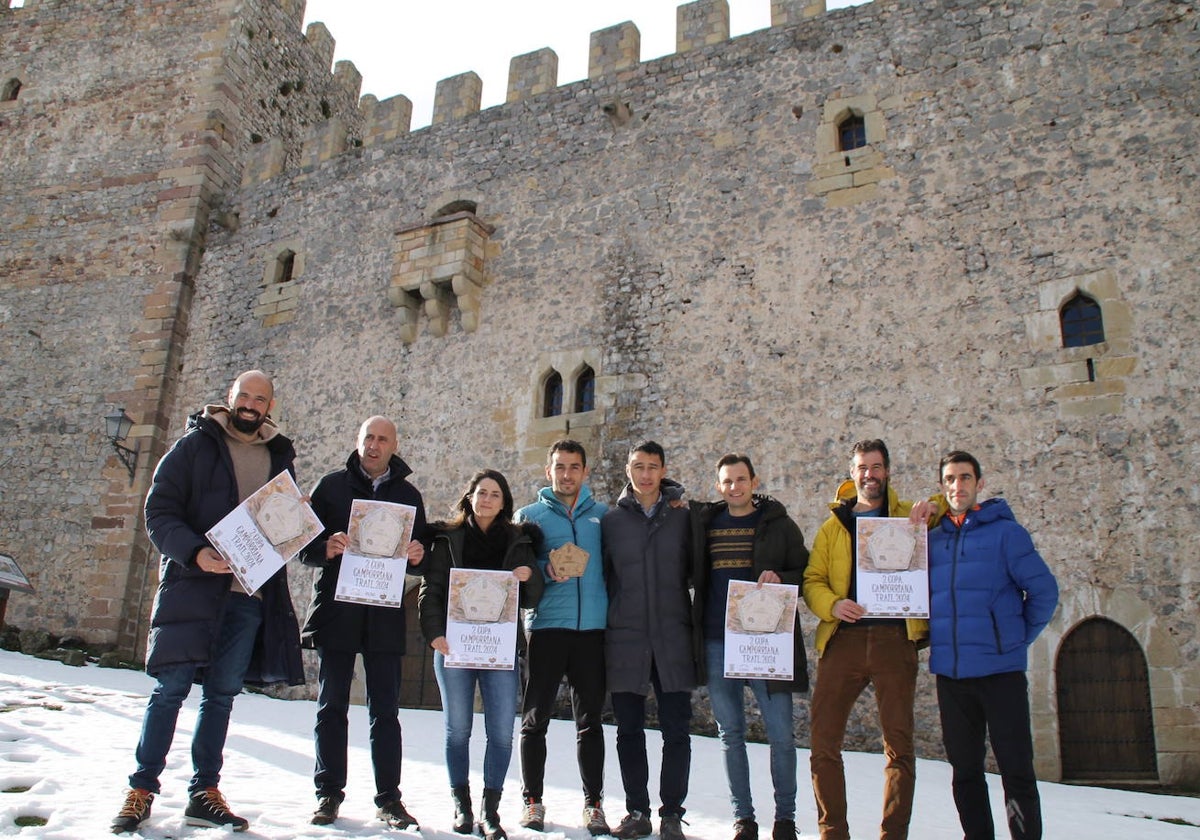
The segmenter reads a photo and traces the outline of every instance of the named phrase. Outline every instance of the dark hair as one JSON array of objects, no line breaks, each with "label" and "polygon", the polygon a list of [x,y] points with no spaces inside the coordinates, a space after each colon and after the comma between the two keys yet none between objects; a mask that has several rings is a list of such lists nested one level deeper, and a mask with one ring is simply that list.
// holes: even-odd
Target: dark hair
[{"label": "dark hair", "polygon": [[879,452],[882,456],[885,469],[890,469],[890,457],[888,449],[885,443],[881,439],[877,439],[862,440],[858,441],[852,445],[850,453],[851,459],[851,468],[853,468],[853,461],[855,456],[872,452]]},{"label": "dark hair", "polygon": [[718,461],[715,468],[719,472],[722,467],[740,463],[745,464],[749,472],[750,478],[754,478],[756,474],[754,467],[748,455],[737,453],[729,453],[722,456]]},{"label": "dark hair", "polygon": [[974,456],[967,452],[962,450],[954,450],[944,455],[939,462],[937,478],[940,485],[944,469],[947,464],[954,463],[970,463],[974,469],[976,481],[982,477],[981,467],[978,461]]},{"label": "dark hair", "polygon": [[474,512],[469,499],[483,479],[492,479],[499,485],[503,500],[503,506],[496,519],[502,523],[507,523],[511,521],[514,511],[514,501],[508,482],[503,474],[493,469],[485,469],[479,471],[472,476],[465,491],[461,497],[451,509],[452,517],[448,525],[456,527],[464,524],[468,516],[473,516]]},{"label": "dark hair", "polygon": [[656,456],[660,459],[660,463],[665,467],[665,452],[662,446],[656,442],[651,440],[645,440],[631,447],[628,453],[627,459],[632,456],[637,452],[642,452],[647,454]]},{"label": "dark hair", "polygon": [[547,465],[551,462],[555,453],[560,451],[578,454],[582,461],[582,465],[586,467],[587,463],[586,452],[584,446],[576,440],[572,439],[561,439],[554,442],[550,448],[547,457]]}]

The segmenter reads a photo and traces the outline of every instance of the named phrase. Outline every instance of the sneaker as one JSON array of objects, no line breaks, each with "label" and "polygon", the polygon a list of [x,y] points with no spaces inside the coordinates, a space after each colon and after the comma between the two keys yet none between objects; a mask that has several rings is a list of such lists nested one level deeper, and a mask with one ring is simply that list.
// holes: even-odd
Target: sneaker
[{"label": "sneaker", "polygon": [[377,817],[390,827],[401,829],[419,829],[418,823],[415,818],[408,812],[400,799],[394,799],[377,808]]},{"label": "sneaker", "polygon": [[249,826],[248,820],[233,814],[223,796],[216,787],[198,791],[192,794],[185,809],[185,825],[215,828],[229,826],[236,832],[246,831]]},{"label": "sneaker", "polygon": [[612,836],[624,840],[633,840],[651,835],[653,830],[649,817],[645,813],[638,811],[632,811],[623,818],[617,828],[612,832]]},{"label": "sneaker", "polygon": [[523,827],[531,830],[540,832],[544,831],[545,821],[545,807],[543,803],[528,797],[524,804],[519,825]]},{"label": "sneaker", "polygon": [[758,826],[755,820],[746,818],[735,820],[734,827],[735,832],[733,840],[758,840],[759,835]]},{"label": "sneaker", "polygon": [[338,797],[331,795],[320,795],[316,798],[318,803],[310,821],[312,825],[330,825],[334,823],[338,816],[341,801]]},{"label": "sneaker", "polygon": [[590,835],[594,837],[610,835],[612,832],[601,806],[597,804],[595,805],[586,805],[582,813],[583,821]]},{"label": "sneaker", "polygon": [[150,816],[154,794],[145,789],[135,788],[128,791],[122,808],[117,817],[112,821],[111,828],[114,834],[133,832],[143,824]]},{"label": "sneaker", "polygon": [[680,815],[663,815],[660,821],[659,836],[660,840],[686,840],[682,830],[682,825],[683,821]]},{"label": "sneaker", "polygon": [[796,825],[794,820],[776,820],[773,827],[772,840],[797,840],[797,832]]}]

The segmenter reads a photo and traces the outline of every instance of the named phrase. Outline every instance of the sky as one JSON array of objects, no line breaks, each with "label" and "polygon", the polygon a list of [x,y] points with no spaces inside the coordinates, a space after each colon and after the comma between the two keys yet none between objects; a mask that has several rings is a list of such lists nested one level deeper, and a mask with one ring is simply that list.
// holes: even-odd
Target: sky
[{"label": "sky", "polygon": [[[71,667],[0,650],[0,836],[58,840],[110,837],[109,824],[122,804],[146,698],[154,682],[139,671]],[[221,786],[234,811],[251,821],[245,837],[266,840],[311,840],[389,836],[444,840],[462,840],[451,829],[453,811],[443,761],[443,725],[440,711],[400,710],[405,743],[401,785],[405,803],[421,824],[421,832],[382,832],[375,817],[364,707],[351,708],[349,785],[338,823],[326,828],[308,824],[315,801],[312,787],[314,703],[243,694],[235,703]],[[1115,838],[1122,840],[1196,840],[1200,835],[1200,799],[1041,783],[1046,839]],[[582,802],[575,759],[573,723],[552,721],[546,778],[547,832],[539,833],[519,828],[519,775],[515,750],[500,811],[511,840],[589,840],[579,821]],[[181,712],[176,739],[151,816],[135,837],[154,840],[182,837],[209,840],[232,835],[229,830],[187,828],[183,823],[187,781],[192,774],[188,748],[199,694],[194,690]],[[692,774],[684,829],[689,840],[725,840],[732,836],[727,787],[717,740],[693,736]],[[920,760],[911,837],[915,840],[957,840],[962,836],[950,794],[950,768],[943,762]],[[856,837],[877,836],[884,760],[877,754],[846,753],[851,832]],[[749,748],[753,790],[761,821],[769,825],[771,794],[767,746],[752,743]],[[816,840],[815,810],[808,775],[808,750],[800,749],[797,819],[801,840]],[[613,730],[606,727],[606,812],[614,825],[624,814]],[[482,787],[483,725],[477,714],[471,751],[473,789]],[[1002,825],[1000,784],[997,777],[988,777],[997,825]],[[659,738],[649,732],[651,778],[657,778]],[[21,817],[45,820],[41,826],[17,827]]]},{"label": "sky", "polygon": [[[559,57],[559,85],[586,78],[590,33],[627,21],[635,22],[641,37],[641,59],[645,61],[675,52],[676,0],[608,0],[602,4],[571,0],[459,0],[455,2],[417,2],[413,0],[308,0],[303,25],[323,21],[336,42],[334,61],[351,60],[363,77],[361,94],[373,94],[380,100],[402,93],[413,102],[412,129],[430,124],[437,81],[473,70],[483,80],[482,109],[504,102],[511,58],[549,46]],[[729,0],[732,37],[770,26],[770,0]],[[829,10],[860,4],[866,0],[827,0]]]}]

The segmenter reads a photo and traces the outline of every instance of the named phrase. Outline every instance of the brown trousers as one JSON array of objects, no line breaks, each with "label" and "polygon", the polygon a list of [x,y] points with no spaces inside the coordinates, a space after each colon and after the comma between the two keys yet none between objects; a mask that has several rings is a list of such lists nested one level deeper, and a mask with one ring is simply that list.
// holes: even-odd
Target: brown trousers
[{"label": "brown trousers", "polygon": [[860,693],[871,683],[874,687],[880,724],[883,736],[886,763],[881,840],[907,840],[915,788],[914,705],[918,665],[916,648],[903,625],[872,626],[870,619],[853,624],[843,623],[829,641],[819,661],[811,706],[811,771],[821,840],[850,840],[842,750],[848,719]]}]

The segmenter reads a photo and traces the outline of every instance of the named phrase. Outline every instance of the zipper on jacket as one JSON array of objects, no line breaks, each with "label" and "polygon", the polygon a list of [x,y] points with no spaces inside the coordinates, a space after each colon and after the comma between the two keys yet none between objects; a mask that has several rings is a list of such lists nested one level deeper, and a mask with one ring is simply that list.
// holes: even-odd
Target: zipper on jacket
[{"label": "zipper on jacket", "polygon": [[[575,581],[577,604],[577,609],[576,632],[582,631],[582,589],[580,579],[576,577]],[[578,547],[578,541],[574,518],[571,511],[568,511],[567,517],[572,529],[572,542]]]},{"label": "zipper on jacket", "polygon": [[953,656],[952,673],[956,679],[959,675],[959,649],[956,581],[959,557],[959,552],[961,548],[961,526],[956,526],[951,554],[952,560],[950,585],[951,607],[951,632]]}]

